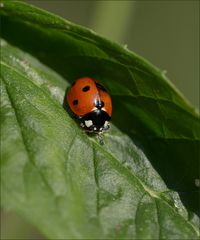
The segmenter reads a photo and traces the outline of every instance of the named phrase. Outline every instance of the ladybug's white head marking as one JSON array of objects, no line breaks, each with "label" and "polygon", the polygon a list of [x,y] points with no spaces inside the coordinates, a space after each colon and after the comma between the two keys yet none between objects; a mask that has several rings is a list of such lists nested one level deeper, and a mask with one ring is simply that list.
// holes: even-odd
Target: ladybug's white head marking
[{"label": "ladybug's white head marking", "polygon": [[109,124],[110,116],[107,114],[108,113],[102,110],[98,109],[93,111],[92,111],[80,118],[81,122],[82,122],[82,126],[84,127],[87,132],[95,133],[99,133],[104,132],[104,131],[109,129]]},{"label": "ladybug's white head marking", "polygon": [[89,128],[89,126],[90,128],[93,124],[92,120],[85,120],[85,126]]},{"label": "ladybug's white head marking", "polygon": [[104,126],[103,125],[104,130],[110,129],[109,128],[110,126],[108,121],[105,121]]}]

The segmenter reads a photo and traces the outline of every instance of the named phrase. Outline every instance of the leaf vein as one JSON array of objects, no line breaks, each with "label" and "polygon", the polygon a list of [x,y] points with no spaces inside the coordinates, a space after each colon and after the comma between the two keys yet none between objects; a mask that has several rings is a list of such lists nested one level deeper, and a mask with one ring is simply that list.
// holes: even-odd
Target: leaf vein
[{"label": "leaf vein", "polygon": [[11,105],[15,113],[17,123],[19,127],[21,137],[22,141],[23,144],[29,160],[31,161],[33,165],[38,171],[38,172],[40,175],[43,181],[51,193],[53,192],[53,191],[49,184],[37,166],[34,161],[34,160],[31,155],[29,150],[29,146],[27,144],[26,138],[21,128],[20,118],[19,118],[16,106],[15,105],[13,100],[12,99],[12,95],[10,93],[5,80],[3,76],[2,75],[2,79],[4,82],[8,96],[10,100]]}]

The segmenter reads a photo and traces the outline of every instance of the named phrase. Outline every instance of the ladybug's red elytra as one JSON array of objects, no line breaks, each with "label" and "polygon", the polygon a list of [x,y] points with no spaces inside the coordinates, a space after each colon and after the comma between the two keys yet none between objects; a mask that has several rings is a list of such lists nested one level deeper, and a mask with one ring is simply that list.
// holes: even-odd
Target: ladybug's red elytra
[{"label": "ladybug's red elytra", "polygon": [[79,119],[81,123],[80,125],[89,132],[96,133],[100,133],[108,129],[109,129],[109,122],[111,118],[112,114],[112,101],[110,96],[104,86],[96,80],[92,78],[88,77],[85,77],[78,79],[73,83],[68,92],[66,98],[68,104],[71,110]]}]

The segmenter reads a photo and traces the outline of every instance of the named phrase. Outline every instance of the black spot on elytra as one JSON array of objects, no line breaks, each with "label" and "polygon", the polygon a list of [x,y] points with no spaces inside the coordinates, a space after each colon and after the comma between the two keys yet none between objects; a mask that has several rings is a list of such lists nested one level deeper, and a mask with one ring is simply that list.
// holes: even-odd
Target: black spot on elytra
[{"label": "black spot on elytra", "polygon": [[86,92],[90,90],[90,86],[86,85],[88,86],[83,87],[82,90],[84,92]]},{"label": "black spot on elytra", "polygon": [[102,90],[103,91],[107,92],[107,91],[104,86],[97,82],[95,82],[97,88]]},{"label": "black spot on elytra", "polygon": [[73,102],[73,105],[78,105],[78,100],[76,98]]}]

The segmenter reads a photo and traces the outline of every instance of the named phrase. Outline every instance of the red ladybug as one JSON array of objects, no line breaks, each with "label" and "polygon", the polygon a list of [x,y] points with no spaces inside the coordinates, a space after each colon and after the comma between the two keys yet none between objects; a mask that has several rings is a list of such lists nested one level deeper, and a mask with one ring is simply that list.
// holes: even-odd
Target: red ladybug
[{"label": "red ladybug", "polygon": [[96,80],[89,77],[84,77],[75,81],[72,85],[67,94],[67,101],[70,108],[73,113],[78,117],[81,122],[81,126],[89,132],[100,133],[108,129],[109,129],[109,122],[111,118],[112,112],[112,103],[111,98],[106,89]]}]

